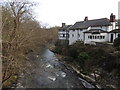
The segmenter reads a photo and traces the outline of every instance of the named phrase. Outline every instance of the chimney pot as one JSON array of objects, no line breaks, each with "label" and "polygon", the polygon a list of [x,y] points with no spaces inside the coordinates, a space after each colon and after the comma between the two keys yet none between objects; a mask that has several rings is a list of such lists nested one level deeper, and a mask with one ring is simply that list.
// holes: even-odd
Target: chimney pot
[{"label": "chimney pot", "polygon": [[84,21],[88,21],[88,17],[86,16],[84,20]]},{"label": "chimney pot", "polygon": [[64,27],[66,24],[67,23],[62,23],[62,27]]},{"label": "chimney pot", "polygon": [[110,22],[115,22],[115,20],[116,16],[114,15],[112,14],[114,13],[111,13],[110,18]]}]

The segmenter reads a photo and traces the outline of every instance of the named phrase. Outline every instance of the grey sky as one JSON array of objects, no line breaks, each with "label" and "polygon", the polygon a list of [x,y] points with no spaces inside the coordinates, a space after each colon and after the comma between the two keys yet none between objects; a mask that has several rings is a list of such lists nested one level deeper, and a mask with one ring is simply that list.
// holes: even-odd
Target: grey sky
[{"label": "grey sky", "polygon": [[73,24],[77,21],[81,21],[84,20],[85,15],[86,17],[87,15],[89,20],[92,19],[105,18],[105,17],[109,18],[110,14],[113,13],[117,16],[115,17],[118,18],[118,3],[120,0],[31,0],[29,1],[34,1],[40,3],[34,10],[35,12],[36,19],[41,22],[45,24],[46,23],[50,25],[51,26],[61,26],[61,22],[62,24],[63,22],[67,24]]}]

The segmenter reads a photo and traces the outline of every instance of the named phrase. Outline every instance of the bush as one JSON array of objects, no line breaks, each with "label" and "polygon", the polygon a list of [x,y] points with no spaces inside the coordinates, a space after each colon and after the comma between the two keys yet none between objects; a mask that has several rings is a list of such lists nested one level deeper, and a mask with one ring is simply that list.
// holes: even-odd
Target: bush
[{"label": "bush", "polygon": [[66,56],[65,58],[64,56],[64,60],[70,63],[73,62],[73,58],[71,57]]},{"label": "bush", "polygon": [[78,54],[78,53],[75,47],[70,47],[68,51],[68,54],[70,57],[77,58]]},{"label": "bush", "polygon": [[90,57],[89,56],[86,52],[81,52],[78,57],[78,59],[82,60],[86,60]]},{"label": "bush", "polygon": [[88,60],[89,56],[86,52],[81,52],[78,57],[78,62],[81,68],[83,69],[85,64],[86,60]]},{"label": "bush", "polygon": [[115,39],[113,44],[115,48],[116,47],[119,47],[120,45],[120,37],[119,37]]},{"label": "bush", "polygon": [[61,54],[62,54],[62,47],[61,46],[57,46],[56,48],[55,46],[54,52]]},{"label": "bush", "polygon": [[105,59],[103,63],[104,65],[103,69],[109,72],[110,72],[114,69],[115,69],[117,64],[116,59],[116,57],[110,54],[106,57],[106,61]]},{"label": "bush", "polygon": [[90,64],[98,67],[102,67],[103,65],[104,59],[105,61],[106,53],[103,49],[99,48],[95,48],[95,49],[89,51],[88,53],[90,57],[89,60],[90,58],[89,63]]},{"label": "bush", "polygon": [[60,46],[61,42],[60,44],[60,40],[58,40],[55,42],[55,46]]}]

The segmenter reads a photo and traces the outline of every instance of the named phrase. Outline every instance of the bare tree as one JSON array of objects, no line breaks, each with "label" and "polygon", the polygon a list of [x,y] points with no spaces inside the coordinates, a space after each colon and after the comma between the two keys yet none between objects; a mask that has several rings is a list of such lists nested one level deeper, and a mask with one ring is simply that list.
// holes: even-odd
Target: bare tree
[{"label": "bare tree", "polygon": [[32,30],[25,35],[23,35],[24,31],[23,32],[21,24],[25,21],[26,16],[28,20],[28,17],[31,18],[30,7],[34,6],[33,5],[33,4],[27,1],[23,2],[11,1],[13,2],[7,2],[3,4],[3,16],[2,14],[3,18],[3,57],[2,55],[3,61],[3,78],[2,82],[3,84],[6,80],[10,79],[10,78],[15,72],[13,71],[19,67],[18,65],[17,67],[18,63],[17,65],[18,61],[17,58],[21,56],[24,56],[24,53],[23,55],[20,49],[24,46],[23,45],[24,41],[27,39],[32,31]]},{"label": "bare tree", "polygon": [[25,2],[23,1],[19,2],[16,0],[9,2],[4,2],[4,4],[2,4],[2,18],[3,16],[2,23],[2,29],[3,27],[2,34],[3,43],[2,41],[3,50],[2,48],[3,54],[2,56],[3,60],[3,67],[2,78],[2,82],[3,84],[8,81],[9,81],[10,78],[20,70],[23,69],[24,64],[23,62],[28,59],[26,53],[29,53],[29,50],[37,51],[37,50],[39,51],[41,47],[45,46],[49,41],[53,39],[53,40],[57,40],[57,28],[45,29],[47,28],[41,28],[41,26],[38,21],[37,21],[33,18],[32,11],[32,6],[36,5],[37,4],[26,1]]}]

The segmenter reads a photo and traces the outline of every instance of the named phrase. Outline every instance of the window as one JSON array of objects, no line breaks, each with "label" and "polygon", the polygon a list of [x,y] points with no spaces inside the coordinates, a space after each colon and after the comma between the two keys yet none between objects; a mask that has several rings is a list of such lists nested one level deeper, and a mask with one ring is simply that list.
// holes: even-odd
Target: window
[{"label": "window", "polygon": [[65,31],[64,28],[63,31]]},{"label": "window", "polygon": [[63,37],[65,37],[65,34],[63,34]]},{"label": "window", "polygon": [[99,39],[105,39],[105,36],[100,36]]},{"label": "window", "polygon": [[102,39],[102,36],[100,36],[100,39]]},{"label": "window", "polygon": [[88,36],[89,39],[105,39],[105,36]]},{"label": "window", "polygon": [[92,36],[90,36],[90,39],[92,39]]},{"label": "window", "polygon": [[80,37],[80,34],[78,34],[78,37]]},{"label": "window", "polygon": [[74,34],[72,34],[72,37],[74,37]]},{"label": "window", "polygon": [[97,39],[100,39],[100,36],[97,36]]}]

